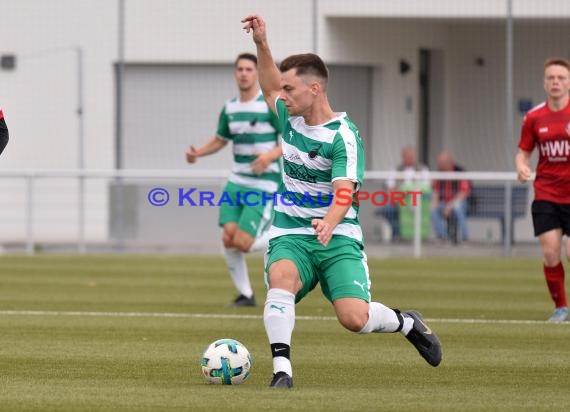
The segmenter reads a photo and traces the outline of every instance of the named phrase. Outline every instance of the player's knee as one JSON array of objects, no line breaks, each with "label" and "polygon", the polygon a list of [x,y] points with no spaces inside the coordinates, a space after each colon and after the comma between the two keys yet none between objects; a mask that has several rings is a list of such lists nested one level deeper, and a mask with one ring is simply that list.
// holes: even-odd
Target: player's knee
[{"label": "player's knee", "polygon": [[549,250],[545,250],[544,253],[544,264],[549,267],[553,267],[558,265],[560,262],[560,255],[559,251]]},{"label": "player's knee", "polygon": [[249,252],[250,249],[254,241],[254,238],[248,234],[242,233],[238,231],[234,236],[232,240],[233,246],[242,252],[245,253]]},{"label": "player's knee", "polygon": [[232,248],[234,247],[231,236],[224,233],[222,237],[222,241],[225,248]]},{"label": "player's knee", "polygon": [[361,313],[353,312],[349,313],[337,314],[337,317],[341,325],[350,331],[355,332],[360,332],[364,327],[368,321],[368,313]]},{"label": "player's knee", "polygon": [[236,248],[241,252],[245,253],[249,252],[249,247],[245,245],[242,243],[236,243]]},{"label": "player's knee", "polygon": [[245,253],[249,252],[250,249],[254,239],[250,239],[249,236],[234,236],[233,242],[236,248],[242,252]]},{"label": "player's knee", "polygon": [[290,274],[285,271],[277,269],[275,269],[270,271],[269,277],[270,285],[273,287],[279,287],[279,285],[287,284],[292,282],[293,278]]},{"label": "player's knee", "polygon": [[285,271],[274,270],[270,271],[269,278],[269,282],[270,288],[278,288],[286,290],[291,292],[295,294],[302,288],[302,285],[299,278],[293,274]]},{"label": "player's knee", "polygon": [[233,223],[227,223],[223,225],[222,240],[224,247],[229,248],[235,248],[235,246],[233,240],[237,230],[237,226]]},{"label": "player's knee", "polygon": [[559,256],[554,256],[554,255],[549,257],[545,256],[544,259],[544,265],[548,267],[554,267],[561,263]]}]

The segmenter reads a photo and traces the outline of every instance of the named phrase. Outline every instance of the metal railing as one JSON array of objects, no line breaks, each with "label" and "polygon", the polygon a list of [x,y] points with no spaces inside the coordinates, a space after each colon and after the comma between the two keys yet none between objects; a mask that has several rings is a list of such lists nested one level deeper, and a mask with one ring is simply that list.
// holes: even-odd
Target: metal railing
[{"label": "metal railing", "polygon": [[[0,170],[0,185],[5,178],[22,179],[25,183],[25,199],[22,206],[25,210],[25,252],[30,255],[35,253],[36,240],[34,226],[34,198],[37,181],[45,179],[71,179],[77,181],[77,253],[82,254],[86,253],[85,211],[86,207],[85,194],[85,181],[93,179],[103,179],[114,183],[142,181],[151,179],[160,180],[176,181],[182,179],[188,182],[209,181],[221,182],[230,175],[227,170],[117,170],[87,169],[83,170],[73,169],[13,169]],[[512,189],[517,181],[515,172],[418,172],[413,178],[418,181],[425,180],[458,180],[467,179],[472,181],[501,183],[505,187],[504,198],[504,216],[510,216],[512,209]],[[413,248],[412,252],[414,257],[422,256],[421,220],[422,200],[420,196],[414,210],[414,227]],[[387,171],[366,171],[364,180],[371,180],[384,181],[389,178],[402,179],[411,177],[406,173]],[[507,256],[511,254],[512,234],[512,220],[507,218],[504,223],[503,254]]]}]

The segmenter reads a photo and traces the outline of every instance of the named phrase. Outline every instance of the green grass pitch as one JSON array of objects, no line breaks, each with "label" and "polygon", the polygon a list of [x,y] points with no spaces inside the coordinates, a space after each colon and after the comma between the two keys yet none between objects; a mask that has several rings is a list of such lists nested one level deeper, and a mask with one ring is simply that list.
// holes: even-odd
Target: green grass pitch
[{"label": "green grass pitch", "polygon": [[[224,305],[235,296],[221,257],[138,256],[40,256],[36,257],[0,256],[0,411],[348,411],[570,411],[570,323],[550,324],[544,322],[552,308],[543,279],[541,262],[536,259],[370,259],[373,298],[389,306],[420,310],[443,344],[444,360],[438,368],[431,368],[400,334],[356,335],[345,330],[336,322],[330,305],[317,289],[298,306],[292,349],[295,389],[288,391],[267,389],[271,376],[271,359],[261,316],[263,308],[228,309]],[[254,357],[251,379],[239,386],[210,386],[201,378],[199,362],[201,353],[211,341],[228,336],[243,341]],[[264,302],[261,259],[255,256],[248,261],[258,301]]]}]

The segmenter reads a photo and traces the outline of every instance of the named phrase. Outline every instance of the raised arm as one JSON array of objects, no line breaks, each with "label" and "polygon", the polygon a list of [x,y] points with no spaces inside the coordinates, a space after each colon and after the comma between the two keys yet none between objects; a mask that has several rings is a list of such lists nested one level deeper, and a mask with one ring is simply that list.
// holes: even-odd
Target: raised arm
[{"label": "raised arm", "polygon": [[241,21],[246,24],[243,27],[247,34],[252,30],[252,37],[257,49],[259,81],[260,85],[266,101],[270,109],[275,113],[276,111],[275,103],[280,93],[280,85],[281,75],[274,61],[268,44],[266,32],[266,26],[264,20],[258,15],[249,15]]}]

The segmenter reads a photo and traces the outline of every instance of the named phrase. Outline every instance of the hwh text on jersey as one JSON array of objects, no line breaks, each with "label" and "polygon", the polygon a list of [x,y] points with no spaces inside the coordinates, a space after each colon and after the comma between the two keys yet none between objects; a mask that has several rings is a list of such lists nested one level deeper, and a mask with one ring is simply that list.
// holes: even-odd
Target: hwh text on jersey
[{"label": "hwh text on jersey", "polygon": [[541,156],[547,156],[549,161],[556,162],[566,161],[570,155],[570,141],[565,139],[563,140],[553,140],[545,141],[540,143],[540,152]]}]

